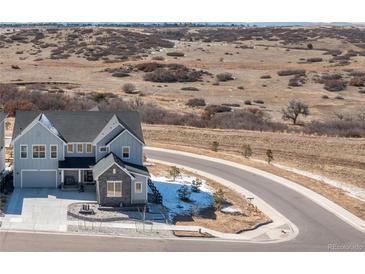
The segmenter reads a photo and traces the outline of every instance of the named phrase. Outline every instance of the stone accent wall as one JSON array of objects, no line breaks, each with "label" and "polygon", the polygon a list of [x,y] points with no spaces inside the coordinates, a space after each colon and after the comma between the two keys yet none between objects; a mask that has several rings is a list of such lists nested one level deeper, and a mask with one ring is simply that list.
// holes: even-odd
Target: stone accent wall
[{"label": "stone accent wall", "polygon": [[[131,180],[130,176],[118,167],[118,165],[114,164],[107,170],[103,174],[99,176],[97,183],[97,190],[98,204],[106,206],[119,206],[121,202],[125,206],[131,205]],[[107,197],[107,181],[122,181],[122,197]],[[113,174],[114,167],[116,170],[116,174]]]}]

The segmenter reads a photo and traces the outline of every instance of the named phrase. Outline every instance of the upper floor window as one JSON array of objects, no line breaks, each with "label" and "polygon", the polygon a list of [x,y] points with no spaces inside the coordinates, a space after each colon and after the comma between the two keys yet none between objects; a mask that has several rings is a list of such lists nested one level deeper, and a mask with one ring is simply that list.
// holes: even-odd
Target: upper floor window
[{"label": "upper floor window", "polygon": [[92,153],[92,144],[87,144],[86,147],[86,152],[88,153]]},{"label": "upper floor window", "polygon": [[58,157],[57,152],[58,154],[58,149],[57,145],[51,145],[50,148],[50,158],[55,159],[59,158]]},{"label": "upper floor window", "polygon": [[125,158],[129,158],[130,156],[130,148],[128,147],[122,147],[122,157]]},{"label": "upper floor window", "polygon": [[27,155],[28,151],[28,146],[26,145],[20,145],[20,158],[24,159],[28,157]]},{"label": "upper floor window", "polygon": [[99,152],[107,152],[108,151],[108,147],[106,146],[102,146],[99,148]]},{"label": "upper floor window", "polygon": [[45,158],[46,156],[46,149],[45,145],[33,145],[33,158]]},{"label": "upper floor window", "polygon": [[83,144],[77,144],[77,153],[82,153],[83,151]]},{"label": "upper floor window", "polygon": [[73,144],[67,144],[67,152],[69,153],[73,153]]}]

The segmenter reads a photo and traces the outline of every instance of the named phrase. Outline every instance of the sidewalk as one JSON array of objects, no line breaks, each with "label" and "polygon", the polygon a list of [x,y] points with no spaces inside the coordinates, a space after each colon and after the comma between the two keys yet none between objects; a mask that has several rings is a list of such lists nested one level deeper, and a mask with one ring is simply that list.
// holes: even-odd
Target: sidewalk
[{"label": "sidewalk", "polygon": [[260,243],[258,242],[272,243],[290,240],[296,236],[296,234],[289,225],[279,227],[273,223],[265,225],[251,231],[247,231],[239,234],[224,233],[198,226],[191,226],[171,225],[159,223],[151,223],[144,224],[141,222],[100,222],[96,223],[80,221],[68,221],[69,233],[70,231],[77,232],[82,232],[101,233],[106,232],[109,234],[132,234],[132,232],[137,232],[145,234],[157,234],[162,237],[171,236],[173,231],[188,231],[206,233],[222,240],[227,240],[246,241]]}]

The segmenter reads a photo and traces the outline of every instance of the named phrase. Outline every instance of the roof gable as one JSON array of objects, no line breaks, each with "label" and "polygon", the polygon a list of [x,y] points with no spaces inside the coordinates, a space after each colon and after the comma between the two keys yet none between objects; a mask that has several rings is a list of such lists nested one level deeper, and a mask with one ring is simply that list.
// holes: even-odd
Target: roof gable
[{"label": "roof gable", "polygon": [[[44,114],[48,119],[49,122],[64,140],[68,142],[93,142],[95,139],[105,127],[115,114],[119,123],[129,131],[138,139],[144,143],[139,114],[133,111],[117,112],[89,111],[70,112],[62,111],[45,111]],[[13,140],[38,116],[42,113],[39,111],[18,111],[16,116],[13,134]]]}]

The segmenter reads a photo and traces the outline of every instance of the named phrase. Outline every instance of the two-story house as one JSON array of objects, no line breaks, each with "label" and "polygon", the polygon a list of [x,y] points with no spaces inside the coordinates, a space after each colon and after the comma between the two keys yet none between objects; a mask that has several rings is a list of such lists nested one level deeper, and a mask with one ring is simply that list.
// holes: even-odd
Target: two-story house
[{"label": "two-story house", "polygon": [[95,184],[98,203],[105,205],[120,205],[145,204],[147,200],[147,181],[149,177],[148,170],[143,165],[143,151],[144,143],[139,114],[133,111],[117,112],[89,111],[78,112],[48,111],[43,112],[35,111],[17,111],[12,139],[14,160],[13,167],[15,188],[56,188],[70,185]]}]

